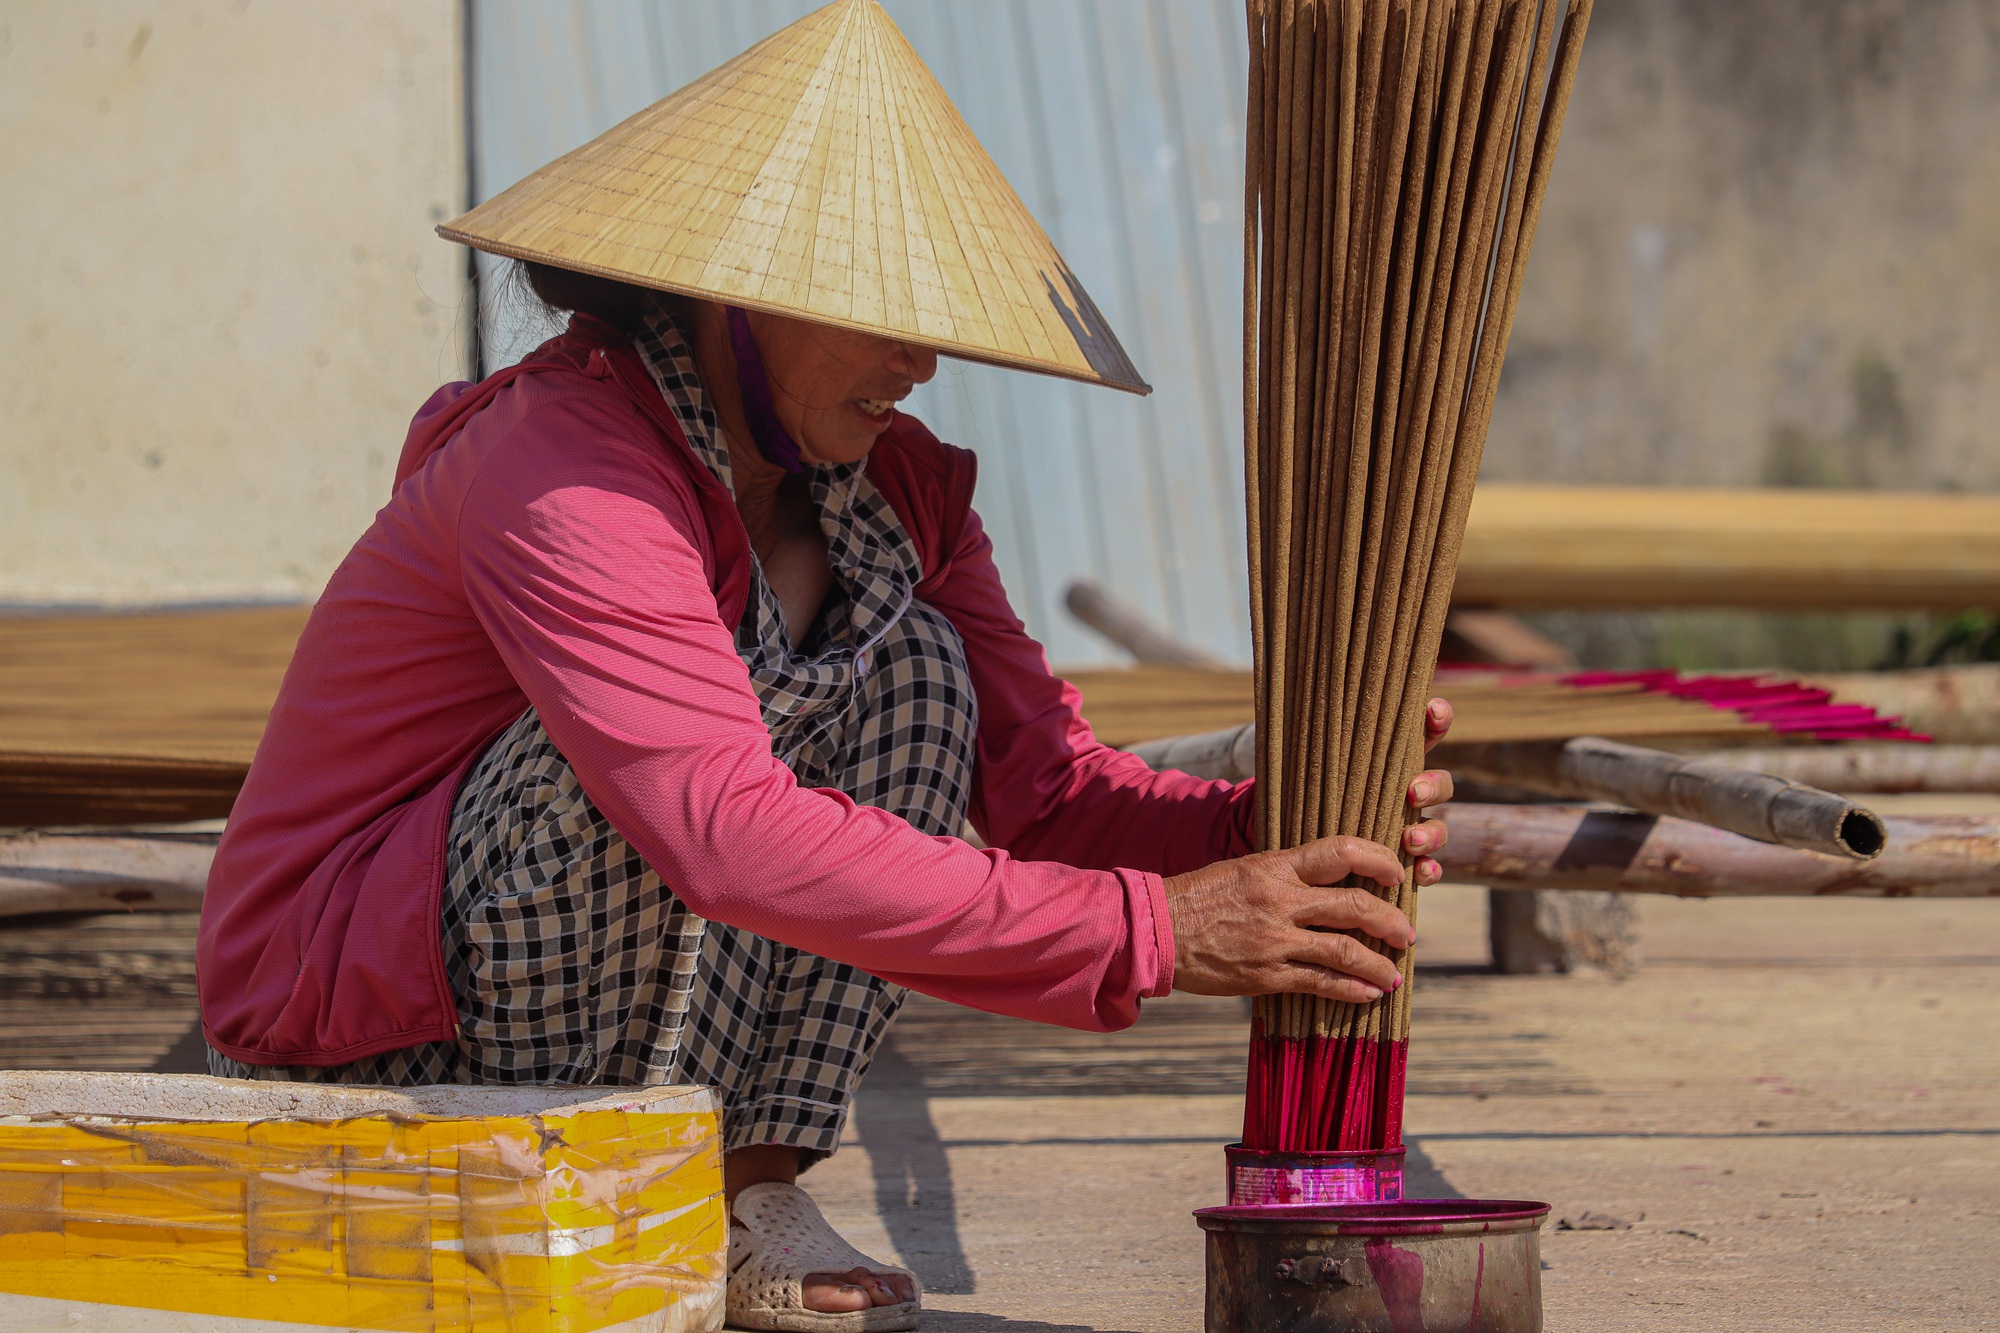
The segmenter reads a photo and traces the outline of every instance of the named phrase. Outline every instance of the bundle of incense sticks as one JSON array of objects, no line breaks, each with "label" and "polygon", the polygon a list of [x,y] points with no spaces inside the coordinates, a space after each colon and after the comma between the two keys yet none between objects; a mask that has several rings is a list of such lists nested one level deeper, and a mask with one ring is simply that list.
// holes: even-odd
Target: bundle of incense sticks
[{"label": "bundle of incense sticks", "polygon": [[[1262,839],[1272,848],[1345,833],[1396,845],[1409,818],[1404,793],[1422,761],[1423,717],[1498,376],[1591,5],[1589,0],[1248,0],[1250,55],[1246,180],[1245,345],[1246,466]],[[1345,1005],[1303,995],[1257,1001],[1246,1098],[1245,1146],[1296,1152],[1394,1148],[1400,1144],[1412,959],[1398,958],[1405,984],[1372,1005]],[[1392,898],[1414,916],[1415,890],[1408,873]]]}]

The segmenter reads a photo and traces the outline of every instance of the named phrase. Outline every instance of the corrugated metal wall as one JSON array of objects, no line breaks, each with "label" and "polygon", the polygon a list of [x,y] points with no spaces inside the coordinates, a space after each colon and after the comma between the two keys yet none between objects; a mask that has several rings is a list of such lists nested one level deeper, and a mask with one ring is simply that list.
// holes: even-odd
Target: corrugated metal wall
[{"label": "corrugated metal wall", "polygon": [[[1247,49],[1237,0],[886,0],[891,13],[1112,323],[1155,392],[1149,399],[947,360],[912,408],[944,438],[978,450],[983,472],[976,503],[992,533],[1013,602],[1057,663],[1082,665],[1121,658],[1060,608],[1069,580],[1094,577],[1190,640],[1235,660],[1249,659],[1240,445],[1241,126]],[[814,0],[471,0],[476,192],[482,200],[814,8]],[[487,369],[509,363],[542,337],[488,281]]]}]

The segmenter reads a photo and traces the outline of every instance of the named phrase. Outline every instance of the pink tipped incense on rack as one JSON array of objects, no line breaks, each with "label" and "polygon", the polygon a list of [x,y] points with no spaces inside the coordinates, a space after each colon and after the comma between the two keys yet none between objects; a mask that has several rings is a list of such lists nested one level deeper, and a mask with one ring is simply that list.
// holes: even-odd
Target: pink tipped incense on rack
[{"label": "pink tipped incense on rack", "polygon": [[[1590,0],[1249,0],[1250,62],[1246,186],[1245,341],[1246,472],[1258,729],[1260,825],[1265,846],[1288,846],[1331,834],[1359,834],[1394,846],[1408,818],[1402,795],[1421,764],[1425,707],[1498,376],[1590,9]],[[1245,1147],[1300,1152],[1393,1148],[1400,1144],[1412,965],[1398,958],[1405,984],[1377,1003],[1347,1006],[1306,996],[1263,997],[1256,1006],[1246,1104]],[[1414,915],[1415,888],[1407,877],[1393,898]]]}]

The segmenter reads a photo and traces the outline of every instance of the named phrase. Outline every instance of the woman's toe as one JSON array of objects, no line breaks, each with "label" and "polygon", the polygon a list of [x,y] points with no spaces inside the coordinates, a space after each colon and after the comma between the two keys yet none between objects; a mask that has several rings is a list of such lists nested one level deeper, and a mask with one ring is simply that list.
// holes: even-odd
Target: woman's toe
[{"label": "woman's toe", "polygon": [[913,1298],[904,1292],[908,1281],[899,1275],[878,1274],[864,1270],[855,1270],[863,1275],[859,1282],[868,1289],[873,1304],[877,1307],[895,1305]]},{"label": "woman's toe", "polygon": [[873,1306],[879,1307],[897,1304],[901,1300],[889,1277],[863,1268],[857,1268],[844,1275],[852,1282],[866,1291]]},{"label": "woman's toe", "polygon": [[818,1273],[806,1275],[801,1284],[801,1303],[809,1310],[822,1313],[843,1313],[863,1311],[881,1304],[862,1280],[873,1276],[861,1268],[840,1274]]},{"label": "woman's toe", "polygon": [[843,1285],[843,1290],[851,1289],[865,1293],[869,1305],[856,1307],[860,1308],[892,1306],[914,1299],[914,1289],[907,1278],[899,1274],[881,1274],[863,1267],[858,1267],[831,1277]]}]

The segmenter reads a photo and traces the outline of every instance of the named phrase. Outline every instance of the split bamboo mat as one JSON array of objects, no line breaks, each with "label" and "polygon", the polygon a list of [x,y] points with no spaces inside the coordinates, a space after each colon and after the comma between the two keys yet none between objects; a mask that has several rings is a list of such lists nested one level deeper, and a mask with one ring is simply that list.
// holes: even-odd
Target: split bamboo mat
[{"label": "split bamboo mat", "polygon": [[308,611],[304,606],[134,615],[0,617],[0,825],[173,822],[226,816],[246,773]]},{"label": "split bamboo mat", "polygon": [[[1434,689],[1455,706],[1452,743],[1491,743],[1565,738],[1585,734],[1630,740],[1713,740],[1722,743],[1771,735],[1773,728],[1725,706],[1663,693],[1656,678],[1576,685],[1563,676],[1543,673],[1450,672],[1441,674]],[[1099,739],[1116,747],[1237,726],[1253,721],[1255,684],[1251,673],[1140,668],[1064,673],[1083,695],[1083,712]]]},{"label": "split bamboo mat", "polygon": [[[1401,796],[1423,760],[1423,720],[1500,369],[1589,15],[1591,0],[1250,0],[1244,333],[1246,477],[1262,842],[1273,848],[1348,833],[1395,846],[1410,816]],[[1243,1132],[1247,1147],[1295,1152],[1399,1147],[1412,957],[1399,950],[1403,985],[1372,1004],[1344,1004],[1304,995],[1257,1000]],[[1415,885],[1407,871],[1392,900],[1414,915]]]},{"label": "split bamboo mat", "polygon": [[[308,610],[302,606],[153,614],[0,617],[0,825],[157,823],[225,816],[243,780]],[[1582,686],[1552,675],[1483,670],[1446,672],[1436,687],[1458,710],[1451,740],[1472,743],[1552,739],[1588,734],[1628,740],[1741,742],[1772,738],[1773,728],[1714,700],[1667,695],[1666,673]],[[1254,681],[1248,672],[1143,668],[1064,673],[1082,692],[1084,713],[1102,741],[1119,746],[1237,726],[1254,720]],[[1932,673],[1915,672],[1907,689],[1896,672],[1842,678],[1834,687],[1837,697],[1878,695],[1909,704]],[[1969,694],[1957,676],[1988,669],[1973,668],[1953,675],[1953,699]],[[1977,700],[1989,713],[1994,692],[1989,683]]]}]

